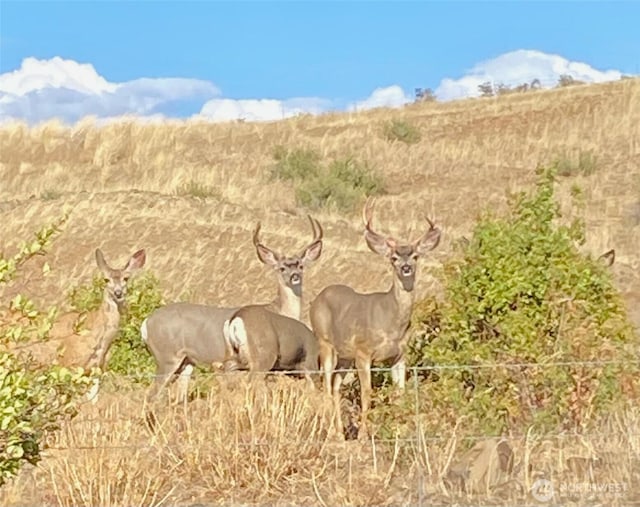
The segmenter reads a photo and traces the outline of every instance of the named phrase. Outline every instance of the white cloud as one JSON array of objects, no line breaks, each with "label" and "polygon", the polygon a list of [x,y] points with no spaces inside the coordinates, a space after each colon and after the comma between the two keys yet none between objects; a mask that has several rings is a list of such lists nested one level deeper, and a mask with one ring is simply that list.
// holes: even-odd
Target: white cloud
[{"label": "white cloud", "polygon": [[[412,102],[413,98],[398,85],[376,88],[367,98],[346,104],[333,100],[314,97],[302,97],[283,100],[271,99],[232,99],[223,97],[220,90],[210,81],[181,78],[141,78],[124,82],[110,82],[98,73],[92,64],[82,64],[72,60],[55,57],[48,60],[26,58],[19,69],[0,75],[0,123],[13,119],[25,120],[31,124],[57,117],[66,123],[73,123],[87,116],[95,116],[99,122],[111,122],[123,117],[153,121],[186,116],[192,111],[200,111],[192,117],[210,121],[231,121],[239,118],[248,121],[272,121],[301,114],[316,114],[341,109],[356,111],[382,107],[397,108]],[[487,81],[515,86],[538,79],[543,86],[554,86],[561,74],[567,74],[580,81],[599,82],[620,79],[621,73],[615,70],[600,71],[584,63],[570,61],[560,56],[532,50],[516,50],[477,64],[460,79],[444,78],[434,93],[441,100],[449,100],[480,95],[477,86]]]},{"label": "white cloud", "polygon": [[111,83],[97,73],[92,65],[55,57],[49,60],[26,58],[18,70],[0,75],[0,122],[11,118],[22,119],[32,123],[56,117],[69,124],[89,115],[105,118],[123,115],[146,116],[158,115],[182,102],[197,100],[204,101],[219,95],[220,91],[213,83],[203,80],[178,78],[140,79],[118,83]]},{"label": "white cloud", "polygon": [[307,113],[312,114],[320,114],[328,110],[331,106],[331,101],[319,98],[295,98],[282,101],[274,99],[240,99],[214,98],[204,104],[200,112],[199,116],[210,121],[217,122],[241,119],[249,121],[272,121]]},{"label": "white cloud", "polygon": [[521,49],[503,54],[495,58],[478,63],[460,79],[444,78],[434,92],[439,100],[451,100],[468,97],[474,97],[479,95],[478,86],[487,81],[513,86],[531,82],[537,78],[543,87],[550,87],[555,86],[560,76],[564,74],[569,75],[578,80],[590,83],[609,81],[620,79],[621,73],[616,70],[600,71],[585,63],[570,61],[563,57],[534,50]]},{"label": "white cloud", "polygon": [[349,105],[347,109],[350,111],[357,111],[382,107],[399,108],[412,101],[413,99],[407,95],[401,87],[396,85],[375,89],[369,97],[361,101],[355,102]]}]

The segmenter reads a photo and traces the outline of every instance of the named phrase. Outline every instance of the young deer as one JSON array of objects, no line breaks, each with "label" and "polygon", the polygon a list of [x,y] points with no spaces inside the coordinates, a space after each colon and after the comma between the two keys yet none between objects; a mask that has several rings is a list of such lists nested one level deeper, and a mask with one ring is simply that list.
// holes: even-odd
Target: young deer
[{"label": "young deer", "polygon": [[324,384],[328,395],[333,392],[338,429],[342,430],[339,392],[342,380],[341,373],[336,373],[332,384],[332,378],[335,368],[347,368],[355,361],[361,388],[361,421],[359,437],[366,436],[366,420],[371,398],[371,366],[373,362],[393,360],[392,379],[399,387],[404,388],[405,378],[405,365],[403,357],[412,308],[417,260],[438,245],[441,233],[427,217],[429,227],[422,237],[409,244],[402,244],[392,237],[384,237],[372,229],[373,202],[370,197],[363,210],[366,243],[372,251],[389,259],[394,272],[392,286],[388,291],[362,294],[345,285],[332,285],[325,288],[311,304],[310,313],[312,328],[319,341],[320,364],[324,372]]},{"label": "young deer", "polygon": [[[117,269],[110,267],[105,260],[103,253],[100,249],[96,249],[95,254],[96,263],[105,278],[105,285],[101,307],[87,314],[72,312],[62,315],[53,325],[49,333],[50,338],[46,342],[25,345],[24,349],[28,350],[36,362],[43,364],[59,364],[71,367],[79,366],[88,369],[95,367],[103,369],[107,361],[107,355],[119,329],[121,316],[126,307],[127,286],[130,279],[145,263],[146,255],[144,250],[139,250],[134,253],[123,268]],[[98,386],[96,383],[92,391],[92,398],[97,394]]]},{"label": "young deer", "polygon": [[[237,368],[236,357],[228,353],[229,349],[224,336],[225,323],[239,308],[224,308],[186,303],[174,303],[158,309],[144,321],[141,327],[142,337],[153,354],[157,365],[155,381],[147,396],[149,402],[155,399],[161,390],[179,375],[178,401],[184,401],[187,395],[188,383],[195,364],[225,364],[225,369],[232,370]],[[258,257],[262,263],[273,268],[277,275],[278,291],[274,301],[263,306],[276,314],[286,315],[295,319],[300,318],[303,275],[303,266],[318,258],[321,249],[322,229],[316,220],[308,216],[313,232],[313,240],[299,254],[292,257],[286,257],[266,247],[260,240],[261,223],[258,224],[253,234],[253,243]]]}]

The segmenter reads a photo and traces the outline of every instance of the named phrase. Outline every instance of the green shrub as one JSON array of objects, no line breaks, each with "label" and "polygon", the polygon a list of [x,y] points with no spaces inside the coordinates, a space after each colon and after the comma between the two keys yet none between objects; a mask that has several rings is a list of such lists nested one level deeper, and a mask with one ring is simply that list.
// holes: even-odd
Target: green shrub
[{"label": "green shrub", "polygon": [[[140,326],[143,320],[152,312],[163,304],[159,280],[151,273],[147,271],[131,279],[127,293],[127,311],[121,321],[120,330],[111,350],[107,369],[115,373],[137,377],[140,380],[148,380],[155,369],[155,363],[152,356],[140,335]],[[102,301],[105,282],[102,276],[96,275],[89,284],[78,286],[71,291],[70,296],[71,305],[76,311],[83,312],[91,311],[98,308]]]},{"label": "green shrub", "polygon": [[415,144],[421,140],[421,134],[419,129],[410,123],[404,120],[392,120],[385,123],[383,127],[383,131],[385,138],[389,141],[400,141],[409,144]]},{"label": "green shrub", "polygon": [[[91,379],[80,370],[74,371],[58,366],[38,369],[9,353],[0,351],[0,486],[17,474],[25,463],[36,464],[41,458],[42,440],[47,432],[57,429],[62,420],[76,414],[76,397],[86,391]],[[56,308],[44,312],[39,310],[29,298],[18,293],[9,304],[9,311],[19,319],[0,323],[0,343],[7,346],[11,343],[45,338],[55,317]],[[20,276],[20,268],[35,254],[43,255],[68,217],[64,217],[56,222],[46,226],[36,233],[36,241],[21,244],[18,253],[11,257],[0,256],[0,285]]]},{"label": "green shrub", "polygon": [[274,151],[273,156],[276,161],[276,163],[272,169],[272,176],[278,179],[292,181],[313,179],[311,178],[317,177],[321,170],[320,156],[315,150],[298,148],[290,151],[281,146],[277,146]]},{"label": "green shrub", "polygon": [[365,196],[383,194],[384,186],[378,174],[365,164],[351,158],[333,161],[324,172],[313,178],[302,181],[296,189],[296,198],[299,204],[309,209],[330,208],[341,210],[347,210],[352,209],[361,202]]},{"label": "green shrub", "polygon": [[311,150],[301,149],[290,151],[280,147],[275,151],[274,156],[277,162],[272,171],[272,176],[282,180],[293,181],[296,200],[299,205],[309,209],[329,208],[344,211],[351,210],[369,195],[377,195],[384,192],[384,184],[380,175],[367,164],[351,157],[333,160],[327,165],[321,163],[319,154]]},{"label": "green shrub", "polygon": [[594,173],[597,169],[597,158],[589,151],[581,151],[578,156],[577,161],[575,158],[568,155],[564,155],[558,158],[555,163],[558,175],[566,177],[579,175],[588,176]]},{"label": "green shrub", "polygon": [[[596,260],[579,252],[575,244],[584,241],[584,226],[579,220],[569,226],[557,224],[559,213],[554,194],[556,168],[541,171],[536,190],[531,195],[520,193],[512,197],[510,215],[503,218],[485,214],[476,225],[473,236],[460,257],[449,261],[444,269],[445,297],[441,303],[428,299],[417,304],[413,316],[413,334],[409,344],[408,359],[415,366],[439,366],[421,378],[419,414],[423,424],[433,430],[462,421],[466,431],[499,434],[504,431],[524,432],[529,425],[541,430],[580,429],[637,396],[640,377],[637,363],[638,343],[628,322],[621,297],[615,288],[609,271]],[[415,393],[409,391],[394,413],[407,415],[395,422],[381,414],[372,415],[385,431],[392,433],[413,420],[415,412]],[[593,362],[584,366],[575,362]]]},{"label": "green shrub", "polygon": [[36,464],[41,458],[41,442],[46,433],[58,429],[61,420],[74,416],[77,411],[76,400],[79,395],[85,392],[90,380],[80,369],[74,371],[57,366],[41,371],[33,371],[26,368],[24,363],[7,353],[0,353],[0,486],[16,474],[25,463]]}]

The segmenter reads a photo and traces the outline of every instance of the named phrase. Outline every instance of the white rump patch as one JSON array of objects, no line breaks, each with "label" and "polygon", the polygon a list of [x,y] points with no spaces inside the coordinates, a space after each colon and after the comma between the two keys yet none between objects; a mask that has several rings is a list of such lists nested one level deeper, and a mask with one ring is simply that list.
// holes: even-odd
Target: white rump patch
[{"label": "white rump patch", "polygon": [[247,345],[247,335],[245,326],[242,318],[237,317],[229,322],[229,342],[234,350],[240,350]]},{"label": "white rump patch", "polygon": [[148,339],[147,324],[147,319],[145,318],[141,325],[140,330],[141,336],[143,341],[146,343]]}]

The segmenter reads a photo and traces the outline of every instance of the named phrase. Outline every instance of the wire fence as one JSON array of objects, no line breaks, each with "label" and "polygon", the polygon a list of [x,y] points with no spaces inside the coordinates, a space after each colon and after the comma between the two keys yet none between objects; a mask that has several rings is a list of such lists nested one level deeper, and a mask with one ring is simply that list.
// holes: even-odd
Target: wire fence
[{"label": "wire fence", "polygon": [[[516,370],[521,373],[527,370],[536,370],[538,373],[555,368],[597,369],[609,366],[617,366],[623,369],[640,366],[639,360],[580,360],[548,361],[543,363],[525,362],[502,362],[459,364],[437,364],[418,366],[406,366],[403,373],[404,379],[402,392],[414,396],[416,416],[421,415],[417,412],[425,405],[423,386],[428,382],[436,383],[440,379],[428,380],[428,374],[434,372],[461,372],[479,370]],[[100,384],[119,391],[126,397],[126,393],[122,388],[137,389],[133,386],[145,383],[144,390],[155,380],[165,380],[169,377],[178,382],[191,382],[194,397],[201,397],[203,389],[205,396],[211,389],[211,384],[193,386],[194,379],[223,380],[242,377],[249,378],[255,375],[262,381],[268,383],[268,377],[302,377],[308,375],[318,380],[314,385],[317,390],[324,390],[325,374],[324,370],[277,370],[259,371],[237,370],[227,372],[221,368],[169,375],[159,375],[147,372],[129,372],[122,374],[105,373],[100,376]],[[553,434],[546,434],[544,438],[561,439],[593,437],[601,436],[601,432],[571,431],[564,431]],[[343,385],[358,382],[358,370],[354,368],[336,368],[332,374],[339,374],[344,377]],[[112,418],[87,416],[76,420],[78,422],[116,422],[130,419],[129,415]],[[531,380],[521,376],[502,379],[493,383],[492,387],[499,387],[499,383],[516,386]],[[450,438],[450,435],[424,435],[402,440],[414,442],[420,440],[441,441]],[[398,372],[397,367],[370,367],[370,373],[388,373],[392,379]],[[468,440],[479,440],[489,437],[503,437],[508,435],[502,434],[466,434],[459,437]],[[508,436],[515,439],[528,437],[527,432],[519,433],[511,431]],[[630,428],[625,434],[630,437],[640,436],[640,426],[637,433]],[[535,386],[524,386],[530,390],[535,391]],[[172,382],[164,388],[171,386]]]},{"label": "wire fence", "polygon": [[[466,432],[452,426],[430,433],[421,425],[420,407],[425,405],[424,376],[432,372],[476,371],[496,369],[515,370],[566,368],[596,369],[611,366],[631,369],[639,366],[640,360],[621,361],[607,360],[560,360],[537,363],[524,361],[464,364],[439,364],[406,367],[405,395],[416,398],[415,426],[411,433],[388,438],[373,436],[368,441],[373,448],[390,456],[399,454],[415,456],[413,466],[419,469],[413,484],[412,506],[446,505],[433,497],[434,481],[449,480],[447,474],[457,466],[463,451],[488,441],[507,442],[514,453],[514,480],[524,492],[504,503],[488,490],[455,502],[459,505],[490,502],[494,505],[564,505],[578,489],[594,490],[590,505],[624,505],[636,499],[631,480],[640,480],[640,470],[633,470],[634,464],[640,464],[640,405],[635,405],[636,418],[603,428],[535,433],[524,427],[498,434]],[[197,404],[193,399],[182,404],[162,405],[169,410],[160,434],[141,430],[146,406],[141,401],[140,410],[132,409],[137,403],[123,404],[124,410],[81,411],[72,421],[76,437],[51,439],[45,450],[65,463],[86,454],[87,459],[115,460],[132,459],[139,454],[147,456],[170,455],[180,460],[194,452],[204,460],[212,460],[224,449],[237,448],[240,456],[250,453],[266,457],[295,445],[315,445],[324,449],[323,435],[316,435],[317,440],[302,441],[295,428],[291,428],[290,437],[279,435],[275,441],[259,432],[219,441],[199,438],[194,442],[184,428],[190,424],[192,433],[203,415],[215,417],[218,391],[214,381],[233,377],[242,379],[249,378],[249,371],[226,372],[213,369],[195,371],[192,380],[213,380],[214,384],[204,386],[206,404],[193,409]],[[130,372],[122,375],[107,372],[101,375],[100,395],[108,393],[116,403],[134,393],[142,401],[150,382],[157,376],[151,373]],[[589,465],[589,476],[584,484],[576,479],[568,479],[549,464],[564,462],[569,450],[589,448],[593,463]],[[551,456],[546,457],[547,475],[535,476],[536,471],[522,472],[523,468],[544,442],[551,450]],[[302,378],[282,384],[299,392],[322,396],[322,382],[314,384],[315,394]],[[628,467],[624,476],[617,477],[601,465],[615,452],[619,455],[614,459]],[[321,379],[324,373],[321,369],[310,372],[300,371],[253,372],[268,376],[301,375],[308,373]],[[131,431],[131,439],[110,438],[102,434],[116,433],[126,426],[139,428]],[[259,378],[256,386],[269,389],[273,384],[266,378]],[[611,490],[595,491],[602,484],[616,485],[616,498]],[[357,378],[357,369],[345,368],[336,371]],[[248,391],[231,388],[224,395],[237,392],[242,400]],[[376,367],[371,371],[392,374],[394,368]],[[278,402],[295,402],[295,397],[273,397]],[[502,376],[503,382],[516,384],[518,380]],[[238,410],[250,411],[251,407],[238,403]],[[82,440],[78,435],[94,435],[87,441]],[[192,393],[203,386],[192,386]],[[197,413],[204,405],[208,411]],[[524,472],[526,480],[520,478]]]}]

